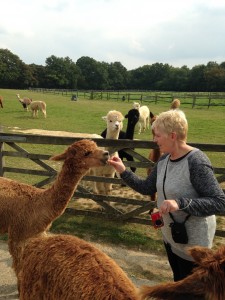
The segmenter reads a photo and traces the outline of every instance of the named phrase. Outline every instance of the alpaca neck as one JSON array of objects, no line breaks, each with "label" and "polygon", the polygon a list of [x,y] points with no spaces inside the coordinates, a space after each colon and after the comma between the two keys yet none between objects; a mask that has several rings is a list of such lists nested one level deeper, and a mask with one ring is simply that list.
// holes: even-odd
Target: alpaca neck
[{"label": "alpaca neck", "polygon": [[72,159],[68,159],[63,165],[61,170],[52,186],[45,192],[51,194],[51,203],[49,203],[52,207],[52,211],[55,216],[56,217],[62,214],[67,205],[74,193],[79,183],[82,178],[87,172],[89,168],[82,161],[80,162],[75,161]]},{"label": "alpaca neck", "polygon": [[154,148],[156,149],[152,149],[151,153],[150,160],[154,162],[158,162],[159,159],[162,154],[159,148]]},{"label": "alpaca neck", "polygon": [[128,139],[132,139],[133,141],[134,133],[135,125],[133,126],[134,125],[130,125],[128,124],[126,131],[126,138]]},{"label": "alpaca neck", "polygon": [[120,130],[116,130],[112,132],[110,132],[107,128],[106,138],[109,139],[118,139],[119,138],[119,134]]}]

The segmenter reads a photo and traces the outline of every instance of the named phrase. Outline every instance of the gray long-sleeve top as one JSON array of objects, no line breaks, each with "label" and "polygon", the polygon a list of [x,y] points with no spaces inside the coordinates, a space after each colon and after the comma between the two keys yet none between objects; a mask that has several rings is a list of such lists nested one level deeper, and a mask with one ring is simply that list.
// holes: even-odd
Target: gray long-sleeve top
[{"label": "gray long-sleeve top", "polygon": [[214,214],[221,212],[225,212],[225,196],[215,176],[210,162],[207,156],[199,149],[194,149],[182,158],[175,160],[170,160],[169,155],[164,155],[156,165],[151,173],[146,179],[142,179],[130,171],[126,170],[120,175],[123,179],[131,188],[140,193],[146,195],[150,195],[157,192],[157,205],[159,207],[165,198],[163,191],[163,184],[167,199],[174,199],[178,204],[180,210],[172,213],[176,221],[182,222],[189,213],[191,216],[186,223],[189,240],[187,245],[178,244],[173,241],[171,234],[170,224],[172,221],[168,213],[163,216],[165,226],[161,227],[164,241],[170,244],[174,253],[185,259],[193,260],[187,252],[187,246],[199,245],[211,248],[216,228],[216,219]]}]

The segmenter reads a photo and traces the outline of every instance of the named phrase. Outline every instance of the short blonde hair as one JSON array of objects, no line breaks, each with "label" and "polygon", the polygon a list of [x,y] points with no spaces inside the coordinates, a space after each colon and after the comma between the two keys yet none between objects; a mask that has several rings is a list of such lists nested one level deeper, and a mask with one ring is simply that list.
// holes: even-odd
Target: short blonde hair
[{"label": "short blonde hair", "polygon": [[187,137],[188,127],[188,123],[185,115],[183,111],[179,110],[171,110],[164,112],[160,113],[152,125],[152,131],[156,128],[166,134],[171,134],[169,133],[175,132],[177,135],[178,139],[182,141],[186,141]]}]

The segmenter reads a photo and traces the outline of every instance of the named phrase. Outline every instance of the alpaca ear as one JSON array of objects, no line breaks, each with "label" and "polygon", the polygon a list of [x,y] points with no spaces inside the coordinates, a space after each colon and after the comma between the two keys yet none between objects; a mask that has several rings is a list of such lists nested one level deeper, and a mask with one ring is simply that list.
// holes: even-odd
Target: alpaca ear
[{"label": "alpaca ear", "polygon": [[61,161],[66,159],[67,156],[65,151],[64,153],[51,157],[50,156],[50,160],[57,161]]},{"label": "alpaca ear", "polygon": [[107,116],[102,116],[102,119],[105,121],[107,121]]},{"label": "alpaca ear", "polygon": [[128,114],[127,115],[126,113],[125,118],[128,118]]},{"label": "alpaca ear", "polygon": [[154,115],[150,110],[150,117],[153,118],[154,116]]},{"label": "alpaca ear", "polygon": [[196,246],[198,247],[193,247],[189,249],[189,252],[194,259],[196,263],[198,263],[200,266],[206,260],[212,257],[213,255],[213,250],[204,247]]}]

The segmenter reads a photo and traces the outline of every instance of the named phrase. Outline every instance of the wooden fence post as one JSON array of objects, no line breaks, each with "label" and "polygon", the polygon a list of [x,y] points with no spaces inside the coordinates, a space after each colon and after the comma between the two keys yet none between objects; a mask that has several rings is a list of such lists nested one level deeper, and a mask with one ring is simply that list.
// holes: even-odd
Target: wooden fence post
[{"label": "wooden fence post", "polygon": [[2,178],[3,174],[4,161],[2,153],[4,149],[4,144],[2,141],[0,144],[0,175]]},{"label": "wooden fence post", "polygon": [[192,108],[194,108],[196,101],[196,95],[193,95],[193,99]]}]

